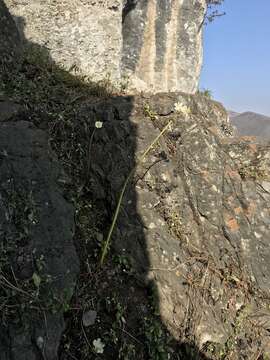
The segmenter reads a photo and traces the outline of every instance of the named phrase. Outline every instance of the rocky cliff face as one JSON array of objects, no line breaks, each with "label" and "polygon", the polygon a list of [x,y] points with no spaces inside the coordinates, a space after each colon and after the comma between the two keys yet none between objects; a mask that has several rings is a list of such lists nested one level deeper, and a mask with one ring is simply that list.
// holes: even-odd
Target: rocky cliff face
[{"label": "rocky cliff face", "polygon": [[189,93],[193,93],[197,90],[202,61],[202,31],[206,4],[204,0],[189,1],[183,0],[177,0],[167,1],[161,0],[145,1],[141,0],[135,1],[127,1],[123,16],[123,43],[122,70],[131,80],[131,86],[138,90],[149,90],[153,92],[164,91],[183,91]]},{"label": "rocky cliff face", "polygon": [[[64,176],[58,163],[53,161],[48,144],[47,134],[34,126],[30,122],[24,121],[19,108],[10,102],[0,101],[0,245],[1,249],[0,264],[0,295],[1,311],[0,334],[0,360],[7,360],[15,359],[24,360],[39,359],[42,353],[48,359],[56,359],[58,347],[64,328],[64,321],[63,314],[73,292],[78,271],[78,260],[73,243],[74,223],[74,209],[63,197],[60,186],[56,183]],[[17,114],[22,121],[11,122]]]},{"label": "rocky cliff face", "polygon": [[[270,274],[270,206],[269,143],[252,138],[236,137],[223,106],[203,96],[180,93],[141,94],[136,96],[114,95],[72,76],[53,62],[49,62],[45,49],[35,44],[34,52],[25,52],[19,69],[1,67],[0,135],[0,358],[4,360],[108,359],[149,360],[208,359],[214,360],[265,359],[270,356],[270,294],[269,290]],[[118,204],[120,211],[113,229],[111,242],[104,264],[100,265],[100,256]],[[0,8],[11,27],[12,34],[4,33],[7,39],[18,35],[5,7]],[[127,178],[125,195],[117,202]],[[133,2],[130,12],[142,3]]]},{"label": "rocky cliff face", "polygon": [[[63,328],[62,313],[67,310],[68,326],[58,353],[59,359],[68,359],[69,354],[83,359],[85,355],[94,357],[94,350],[88,345],[101,337],[105,359],[114,359],[125,353],[128,359],[207,359],[229,359],[250,358],[255,354],[269,355],[269,308],[270,304],[269,233],[270,200],[269,143],[256,143],[256,138],[235,138],[225,110],[222,106],[203,97],[172,93],[153,96],[115,97],[75,104],[68,112],[67,118],[59,108],[59,116],[41,120],[38,108],[22,113],[16,106],[13,112],[3,111],[1,119],[1,198],[12,216],[8,219],[1,212],[2,246],[9,244],[2,263],[1,291],[5,320],[2,325],[0,344],[1,359],[38,359],[43,350],[48,360],[54,360]],[[71,242],[72,209],[59,195],[53,168],[47,155],[45,132],[50,132],[50,142],[68,176],[59,179],[65,186],[66,195],[75,204],[76,222],[76,243],[81,262],[81,272],[72,304],[68,306],[77,269]],[[122,202],[109,253],[103,268],[98,267],[100,244],[106,236],[124,182],[132,169],[134,173]],[[141,155],[166,126],[167,130],[150,152],[140,161]],[[90,309],[99,318],[88,326],[85,319]],[[60,280],[53,296],[46,292],[54,286],[59,276]],[[39,316],[40,307],[46,309],[46,323]],[[24,291],[25,303],[17,297],[17,291]],[[30,124],[31,120],[46,131],[40,131]],[[127,333],[121,339],[121,325]],[[17,303],[19,307],[10,312],[10,307]],[[96,121],[102,122],[102,128],[96,128]],[[28,296],[35,300],[28,305]],[[54,212],[47,208],[48,201]]]},{"label": "rocky cliff face", "polygon": [[67,0],[59,2],[29,1],[20,2],[12,0],[7,0],[8,6],[26,39],[48,48],[53,60],[69,69],[78,70],[84,75],[94,80],[100,80],[108,77],[114,82],[128,81],[130,90],[155,92],[164,91],[182,91],[193,94],[197,89],[202,60],[202,26],[206,5],[204,0],[161,0],[139,1],[127,0],[123,4],[122,0],[92,1],[77,0],[73,1]]},{"label": "rocky cliff face", "polygon": [[[182,94],[158,94],[160,95],[122,99],[113,99],[91,110],[104,120],[104,127],[97,135],[93,150],[92,185],[96,190],[96,200],[104,202],[104,209],[114,209],[120,192],[129,169],[137,168],[122,205],[122,209],[115,232],[113,244],[116,253],[127,257],[132,265],[135,276],[156,294],[160,316],[169,331],[179,343],[178,354],[181,354],[180,343],[192,341],[212,359],[228,359],[251,358],[252,354],[270,354],[268,329],[270,297],[269,292],[270,269],[269,228],[269,207],[270,171],[269,143],[256,143],[256,138],[235,138],[225,111],[220,104],[209,101],[203,97],[195,97]],[[171,126],[151,153],[141,162],[135,161],[170,121]],[[196,358],[196,352],[190,354],[188,359]],[[107,187],[105,192],[102,184],[111,184]]]},{"label": "rocky cliff face", "polygon": [[49,49],[52,59],[58,63],[64,65],[67,70],[73,67],[73,70],[81,73],[85,76],[98,80],[103,79],[109,75],[112,81],[116,81],[120,79],[120,63],[122,44],[121,24],[122,20],[122,0],[101,0],[91,1],[85,0],[43,1],[24,1],[20,2],[11,0],[7,0],[6,2],[17,23],[22,34],[28,41],[36,43]]}]

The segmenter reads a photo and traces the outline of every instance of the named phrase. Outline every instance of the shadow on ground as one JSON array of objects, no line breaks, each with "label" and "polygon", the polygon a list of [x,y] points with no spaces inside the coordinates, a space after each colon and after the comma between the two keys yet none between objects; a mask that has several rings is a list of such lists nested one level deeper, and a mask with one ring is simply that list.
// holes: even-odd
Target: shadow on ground
[{"label": "shadow on ground", "polygon": [[[143,180],[144,174],[137,174],[130,183],[124,197],[106,262],[102,269],[98,266],[101,249],[109,229],[120,192],[128,175],[136,166],[135,154],[146,149],[141,147],[143,135],[137,133],[136,107],[132,96],[122,95],[107,81],[97,85],[75,74],[71,75],[51,60],[47,48],[28,42],[24,39],[26,50],[20,69],[14,72],[5,73],[1,91],[22,105],[24,111],[13,117],[12,121],[26,120],[31,122],[49,134],[51,147],[65,170],[66,177],[62,183],[66,198],[74,204],[76,213],[76,230],[74,238],[74,244],[80,259],[80,273],[71,304],[67,304],[65,309],[66,327],[59,350],[59,360],[78,359],[207,359],[196,346],[179,331],[183,339],[180,343],[172,337],[159,315],[159,301],[154,281],[148,277],[150,265],[144,231],[149,224],[144,224],[137,211],[137,194],[136,185]],[[97,315],[93,325],[83,326],[83,314]],[[105,345],[103,354],[96,354],[93,342],[98,339]],[[24,19],[15,19],[23,36]],[[160,154],[160,162],[165,161],[164,154]],[[97,122],[102,122],[102,128],[97,127]],[[151,166],[160,166],[157,162]]]}]

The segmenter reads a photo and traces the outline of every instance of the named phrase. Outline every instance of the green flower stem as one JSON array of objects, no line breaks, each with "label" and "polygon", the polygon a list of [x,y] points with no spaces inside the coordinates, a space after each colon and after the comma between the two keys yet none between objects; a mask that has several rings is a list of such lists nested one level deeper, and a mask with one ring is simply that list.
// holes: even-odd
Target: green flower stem
[{"label": "green flower stem", "polygon": [[88,149],[88,153],[87,166],[87,170],[86,179],[88,182],[89,178],[90,171],[91,155],[92,144],[93,142],[94,136],[96,129],[95,127],[94,129],[89,140]]},{"label": "green flower stem", "polygon": [[[106,257],[110,243],[112,234],[115,227],[124,195],[127,188],[128,183],[135,173],[136,167],[134,167],[130,172],[127,177],[122,188],[118,201],[116,209],[114,213],[113,219],[107,236],[106,240],[102,249],[102,251],[99,265],[102,266]],[[160,138],[167,130],[172,124],[173,122],[171,119],[167,124],[153,141],[144,152],[138,161],[138,164],[142,162],[143,160],[148,154],[152,148],[153,148]]]}]

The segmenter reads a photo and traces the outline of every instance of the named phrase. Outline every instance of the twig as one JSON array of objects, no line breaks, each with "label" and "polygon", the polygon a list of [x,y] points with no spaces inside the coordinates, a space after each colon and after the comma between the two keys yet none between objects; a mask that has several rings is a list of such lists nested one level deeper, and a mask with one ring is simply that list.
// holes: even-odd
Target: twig
[{"label": "twig", "polygon": [[183,265],[183,264],[179,264],[173,268],[150,268],[149,271],[165,271],[172,272],[179,268],[181,265]]},{"label": "twig", "polygon": [[91,344],[90,344],[87,336],[84,329],[82,321],[81,322],[81,327],[83,334],[88,346],[89,346],[90,349],[92,349],[92,348]]},{"label": "twig", "polygon": [[19,287],[17,280],[17,279],[13,270],[13,269],[12,265],[11,268],[12,274],[16,283],[17,287]]},{"label": "twig", "polygon": [[11,283],[2,275],[0,275],[0,284],[1,284],[9,288],[11,288],[11,289],[21,293],[29,297],[33,298],[34,297],[30,295],[30,294],[23,290],[18,287],[15,286]]},{"label": "twig", "polygon": [[[93,348],[90,343],[88,339],[87,335],[84,329],[83,323],[81,320],[81,328],[85,339],[87,344],[92,351],[93,349]],[[96,355],[99,360],[101,358],[97,355],[99,354],[94,354]]]},{"label": "twig", "polygon": [[141,345],[143,345],[143,343],[133,336],[133,335],[123,328],[119,328],[118,326],[118,330],[119,329],[130,337],[136,342]]},{"label": "twig", "polygon": [[258,354],[255,355],[254,360],[259,360],[260,356],[263,354],[263,350],[259,350]]}]

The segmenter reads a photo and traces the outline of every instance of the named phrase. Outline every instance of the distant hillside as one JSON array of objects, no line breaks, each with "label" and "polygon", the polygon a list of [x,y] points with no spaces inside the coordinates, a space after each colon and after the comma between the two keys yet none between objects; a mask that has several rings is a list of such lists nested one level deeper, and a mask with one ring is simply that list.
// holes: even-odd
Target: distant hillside
[{"label": "distant hillside", "polygon": [[259,136],[265,138],[270,138],[270,117],[259,114],[252,112],[237,113],[232,111],[228,111],[228,113],[232,123],[237,129],[239,135],[248,136]]},{"label": "distant hillside", "polygon": [[234,117],[238,115],[240,115],[240,113],[234,111],[228,110],[227,111],[228,114],[231,120],[233,116]]}]

